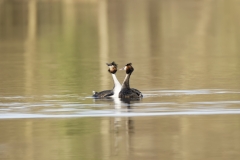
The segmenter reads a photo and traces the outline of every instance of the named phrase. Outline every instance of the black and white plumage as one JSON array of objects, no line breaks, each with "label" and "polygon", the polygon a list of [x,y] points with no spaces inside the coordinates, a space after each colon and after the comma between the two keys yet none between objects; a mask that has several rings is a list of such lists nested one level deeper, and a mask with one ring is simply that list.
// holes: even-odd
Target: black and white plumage
[{"label": "black and white plumage", "polygon": [[118,80],[115,74],[117,71],[117,64],[114,62],[110,63],[106,63],[108,66],[109,67],[108,72],[111,73],[114,83],[114,86],[112,90],[106,90],[99,92],[97,92],[93,91],[93,97],[97,98],[112,97],[118,97],[118,95],[121,89],[121,85]]},{"label": "black and white plumage", "polygon": [[143,97],[142,93],[138,90],[134,88],[130,88],[129,82],[130,78],[131,75],[134,70],[133,66],[132,68],[132,63],[129,63],[125,65],[124,70],[126,71],[126,75],[122,85],[121,91],[119,93],[119,98],[141,98]]}]

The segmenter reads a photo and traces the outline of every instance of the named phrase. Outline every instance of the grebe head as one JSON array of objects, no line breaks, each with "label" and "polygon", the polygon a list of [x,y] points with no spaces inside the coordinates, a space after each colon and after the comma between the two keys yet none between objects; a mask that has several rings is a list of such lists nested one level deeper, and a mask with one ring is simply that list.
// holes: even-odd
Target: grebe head
[{"label": "grebe head", "polygon": [[112,74],[115,74],[117,71],[117,65],[114,61],[111,63],[106,63],[108,66],[109,67],[108,72]]},{"label": "grebe head", "polygon": [[129,63],[125,65],[124,69],[126,72],[126,74],[131,74],[134,70],[133,66],[132,68],[132,63]]}]

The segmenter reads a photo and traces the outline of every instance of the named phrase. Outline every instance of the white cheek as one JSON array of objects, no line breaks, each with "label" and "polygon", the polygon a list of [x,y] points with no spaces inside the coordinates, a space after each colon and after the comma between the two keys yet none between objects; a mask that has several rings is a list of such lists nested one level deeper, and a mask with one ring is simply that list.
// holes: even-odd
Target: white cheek
[{"label": "white cheek", "polygon": [[127,66],[125,66],[124,69],[125,71],[127,68]]}]

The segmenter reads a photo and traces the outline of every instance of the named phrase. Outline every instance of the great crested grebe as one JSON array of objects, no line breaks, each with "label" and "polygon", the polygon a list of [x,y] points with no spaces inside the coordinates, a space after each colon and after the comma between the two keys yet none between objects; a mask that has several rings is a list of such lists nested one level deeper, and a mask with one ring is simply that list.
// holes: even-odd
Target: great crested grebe
[{"label": "great crested grebe", "polygon": [[97,92],[93,91],[93,97],[97,98],[112,97],[118,97],[118,95],[121,89],[121,85],[117,79],[116,75],[115,74],[117,71],[117,64],[114,62],[110,63],[106,63],[108,66],[109,67],[108,72],[111,73],[114,83],[114,86],[112,90],[106,90],[99,92]]},{"label": "great crested grebe", "polygon": [[143,97],[142,93],[138,90],[133,88],[130,88],[129,81],[131,75],[134,70],[133,66],[132,68],[132,63],[129,63],[125,65],[124,70],[126,70],[126,75],[122,85],[121,91],[119,93],[119,98],[139,98]]}]

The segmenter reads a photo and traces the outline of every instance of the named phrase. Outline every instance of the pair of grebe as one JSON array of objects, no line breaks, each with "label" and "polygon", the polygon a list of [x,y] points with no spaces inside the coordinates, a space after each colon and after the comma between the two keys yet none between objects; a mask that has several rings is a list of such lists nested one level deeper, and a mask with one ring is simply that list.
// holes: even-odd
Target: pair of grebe
[{"label": "pair of grebe", "polygon": [[142,93],[138,90],[133,88],[130,88],[129,81],[131,75],[134,70],[131,63],[126,64],[124,68],[125,72],[126,70],[126,75],[122,85],[121,85],[116,77],[115,73],[117,72],[117,64],[114,62],[107,64],[109,68],[108,70],[111,74],[114,82],[114,88],[111,90],[106,90],[99,92],[97,92],[93,91],[93,97],[98,98],[111,97],[128,98],[139,98],[143,97]]}]

